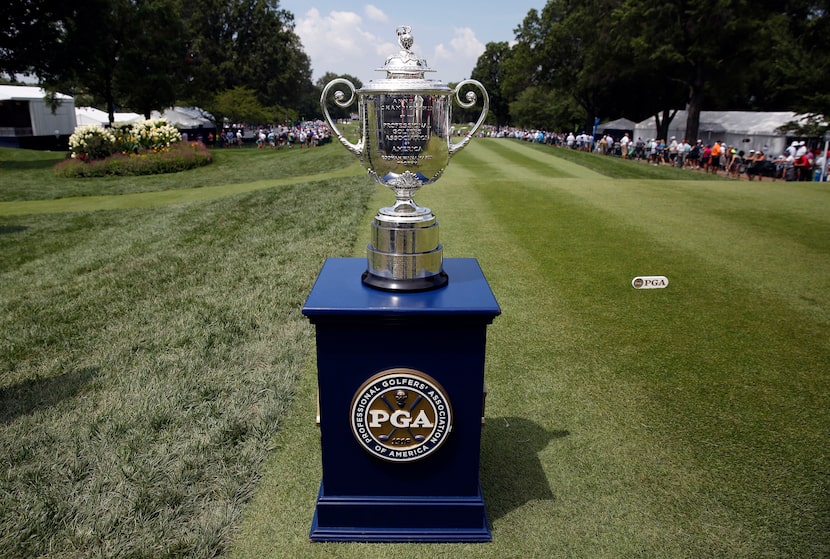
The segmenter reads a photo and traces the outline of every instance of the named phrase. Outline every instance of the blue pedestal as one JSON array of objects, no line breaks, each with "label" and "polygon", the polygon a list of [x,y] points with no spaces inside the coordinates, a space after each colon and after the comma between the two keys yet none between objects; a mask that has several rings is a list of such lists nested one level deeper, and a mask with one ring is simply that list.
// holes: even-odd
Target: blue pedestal
[{"label": "blue pedestal", "polygon": [[[479,464],[483,403],[486,328],[501,311],[475,259],[446,259],[443,266],[449,276],[449,286],[421,293],[389,293],[364,286],[360,278],[367,265],[365,259],[327,259],[302,311],[316,327],[320,421],[323,475],[310,534],[311,541],[424,542],[484,542],[492,539],[479,480]],[[373,376],[388,370],[409,370],[424,374],[439,385],[452,410],[452,427],[438,446],[422,457],[406,461],[386,460],[369,451],[358,439],[355,417],[358,394]],[[396,406],[387,402],[390,412]]]}]

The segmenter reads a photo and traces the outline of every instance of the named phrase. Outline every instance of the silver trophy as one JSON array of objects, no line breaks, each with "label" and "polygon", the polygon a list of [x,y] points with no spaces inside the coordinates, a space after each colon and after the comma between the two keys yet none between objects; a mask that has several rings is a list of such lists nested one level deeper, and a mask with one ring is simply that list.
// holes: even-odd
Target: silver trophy
[{"label": "silver trophy", "polygon": [[[466,146],[485,120],[489,106],[489,98],[483,85],[475,80],[464,80],[453,89],[438,81],[425,79],[424,74],[433,70],[410,50],[413,43],[410,26],[399,26],[397,30],[400,53],[388,57],[382,71],[386,72],[386,79],[374,80],[357,91],[350,81],[342,78],[330,81],[322,91],[321,106],[329,127],[343,145],[359,158],[371,178],[395,191],[396,200],[393,206],[380,208],[372,223],[371,241],[367,248],[368,265],[363,277],[364,284],[385,291],[424,291],[445,286],[449,280],[443,269],[443,247],[439,242],[437,221],[430,209],[416,205],[412,197],[420,187],[438,180],[452,156]],[[452,97],[462,108],[472,108],[477,102],[477,95],[471,90],[461,100],[461,90],[469,85],[477,88],[482,94],[482,111],[476,123],[457,144],[451,137]],[[330,116],[326,101],[332,88],[334,103],[343,108],[351,106],[357,96],[361,138],[354,144],[343,136]]]}]

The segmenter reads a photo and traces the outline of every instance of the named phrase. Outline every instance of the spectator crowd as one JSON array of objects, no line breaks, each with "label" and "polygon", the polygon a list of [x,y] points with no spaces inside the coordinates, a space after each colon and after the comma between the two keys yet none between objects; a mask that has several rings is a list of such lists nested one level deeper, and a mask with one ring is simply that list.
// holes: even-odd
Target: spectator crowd
[{"label": "spectator crowd", "polygon": [[325,144],[331,140],[331,133],[327,125],[320,120],[302,121],[291,126],[281,125],[270,125],[254,127],[247,127],[242,124],[237,124],[224,128],[214,137],[212,132],[206,136],[207,145],[211,147],[240,147],[247,143],[254,142],[258,149],[277,149],[298,147],[303,148],[310,148]]},{"label": "spectator crowd", "polygon": [[744,177],[750,180],[768,178],[796,181],[818,180],[826,159],[819,148],[811,149],[805,141],[793,141],[781,154],[773,154],[766,145],[759,149],[746,151],[717,140],[709,144],[697,139],[693,145],[684,138],[678,141],[676,137],[671,137],[668,142],[662,139],[631,138],[627,132],[614,138],[611,134],[590,135],[584,131],[578,134],[571,132],[563,133],[507,127],[489,127],[484,134],[491,137],[508,138],[619,157],[656,165],[669,165],[737,178]]}]

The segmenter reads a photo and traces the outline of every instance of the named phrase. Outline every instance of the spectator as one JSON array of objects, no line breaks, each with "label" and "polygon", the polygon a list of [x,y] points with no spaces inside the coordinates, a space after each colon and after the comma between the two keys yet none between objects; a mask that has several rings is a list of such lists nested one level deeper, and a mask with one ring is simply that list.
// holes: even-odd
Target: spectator
[{"label": "spectator", "polygon": [[629,134],[626,132],[620,141],[621,155],[622,159],[628,159],[628,153],[629,147],[631,142],[630,141]]},{"label": "spectator", "polygon": [[677,163],[676,162],[678,155],[679,144],[678,143],[675,136],[671,136],[668,148],[668,155],[669,163],[673,165]]},{"label": "spectator", "polygon": [[715,141],[711,148],[710,153],[709,169],[712,173],[717,174],[719,170],[721,163],[721,157],[723,149],[721,145],[720,141]]}]

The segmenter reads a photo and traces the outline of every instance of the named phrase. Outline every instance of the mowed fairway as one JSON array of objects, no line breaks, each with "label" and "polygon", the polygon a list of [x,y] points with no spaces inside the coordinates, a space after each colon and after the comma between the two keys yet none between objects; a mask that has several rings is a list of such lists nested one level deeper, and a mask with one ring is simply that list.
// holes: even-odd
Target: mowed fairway
[{"label": "mowed fairway", "polygon": [[[496,139],[476,139],[453,159],[441,180],[420,190],[415,199],[439,216],[445,258],[476,257],[504,312],[488,329],[486,381],[489,391],[481,455],[481,478],[494,536],[491,544],[311,544],[307,540],[320,478],[319,433],[315,424],[314,332],[299,312],[324,257],[365,255],[371,217],[393,194],[333,162],[344,149],[337,144],[303,156],[312,175],[316,156],[331,174],[309,179],[298,170],[270,183],[264,177],[210,190],[194,187],[192,177],[156,196],[143,182],[131,202],[120,196],[90,199],[85,213],[82,199],[46,201],[37,215],[37,200],[0,203],[0,503],[0,557],[356,557],[799,558],[830,557],[830,186],[814,183],[727,181],[618,160],[619,177],[587,157],[575,162],[559,158],[554,148]],[[637,275],[666,275],[667,289],[634,290],[630,282]],[[296,154],[281,153],[276,161],[285,167]]]},{"label": "mowed fairway", "polygon": [[[314,426],[314,369],[307,369],[289,428],[277,437],[281,451],[274,454],[235,545],[235,557],[505,557],[818,557],[830,553],[830,508],[827,439],[830,430],[828,374],[830,367],[830,193],[825,185],[718,181],[615,180],[554,157],[555,150],[504,140],[478,140],[453,159],[444,177],[415,196],[439,216],[446,257],[478,257],[504,312],[489,329],[487,379],[489,392],[482,455],[482,480],[493,527],[492,545],[314,545],[306,541],[319,479],[318,434]],[[666,290],[634,291],[630,280],[644,274],[666,275],[671,283]],[[389,203],[390,192],[378,191],[364,223],[378,206]],[[354,252],[361,255],[368,230]]]}]

